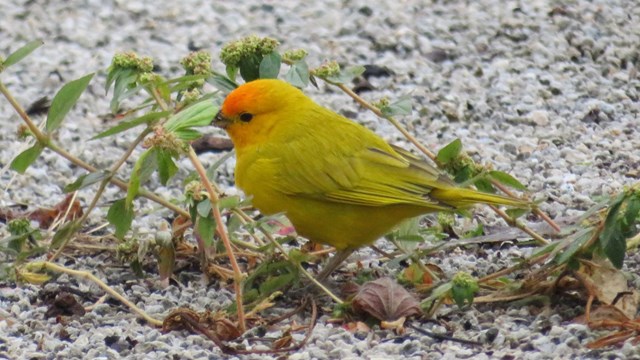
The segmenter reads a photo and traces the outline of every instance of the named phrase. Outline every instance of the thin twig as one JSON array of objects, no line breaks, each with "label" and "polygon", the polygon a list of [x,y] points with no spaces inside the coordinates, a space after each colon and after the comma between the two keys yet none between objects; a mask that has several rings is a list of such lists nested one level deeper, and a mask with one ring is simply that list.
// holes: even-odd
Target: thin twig
[{"label": "thin twig", "polygon": [[307,331],[303,340],[299,343],[286,348],[266,350],[236,350],[236,354],[271,354],[291,352],[299,350],[303,348],[310,339],[316,324],[317,320],[317,304],[313,298],[309,298],[311,303],[311,317],[309,321],[309,325],[307,327]]},{"label": "thin twig", "polygon": [[86,279],[96,284],[108,294],[128,307],[135,313],[150,324],[158,327],[162,326],[163,322],[150,316],[104,282],[89,272],[69,269],[51,262],[45,261],[40,262],[32,262],[26,265],[26,268],[32,270],[41,269],[45,269],[62,273],[77,277]]},{"label": "thin twig", "polygon": [[444,341],[450,341],[468,345],[477,346],[481,346],[482,343],[475,341],[463,339],[456,338],[441,334],[438,334],[421,328],[410,323],[406,325],[412,329],[422,334],[433,338],[437,340]]},{"label": "thin twig", "polygon": [[423,145],[410,133],[394,118],[389,116],[384,115],[380,109],[376,107],[369,103],[358,95],[353,91],[343,84],[339,83],[333,83],[329,82],[339,88],[352,98],[362,106],[376,114],[378,116],[387,120],[393,124],[410,142],[424,154],[429,157],[432,161],[437,162],[437,158],[436,155]]},{"label": "thin twig", "polygon": [[533,230],[516,219],[514,219],[496,206],[487,204],[493,211],[510,225],[519,229],[531,236],[533,239],[541,245],[546,245],[550,242],[544,238]]},{"label": "thin twig", "polygon": [[[286,251],[281,244],[277,242],[273,236],[265,230],[258,226],[258,228],[273,245],[278,248],[283,257],[288,261],[296,265],[301,272],[315,285],[328,295],[332,300],[338,304],[342,304],[345,302],[334,294],[327,288],[323,284],[316,280],[314,276],[310,273],[299,263],[292,261],[289,257]],[[243,218],[248,221],[254,221],[248,215],[239,209],[238,210],[237,214]]]},{"label": "thin twig", "polygon": [[478,282],[481,283],[487,282],[494,279],[502,276],[507,275],[515,271],[528,267],[530,267],[535,264],[545,261],[549,257],[550,253],[544,253],[535,258],[531,258],[525,261],[519,263],[511,267],[503,269],[504,270],[497,271],[484,277],[479,279]]},{"label": "thin twig", "polygon": [[234,289],[236,297],[236,304],[238,320],[238,328],[242,334],[246,331],[242,290],[242,283],[244,276],[238,264],[221,215],[218,206],[219,198],[211,183],[208,179],[204,168],[193,148],[189,146],[189,150],[188,155],[193,165],[208,193],[216,225],[216,230],[222,241],[229,258],[234,274]]},{"label": "thin twig", "polygon": [[[537,207],[534,207],[532,210],[533,213],[539,217],[548,224],[557,232],[561,232],[561,229],[557,223],[553,220],[544,212]],[[490,179],[491,183],[502,192],[508,196],[514,198],[518,198],[508,188],[496,180],[494,179]]]},{"label": "thin twig", "polygon": [[[73,164],[86,170],[91,173],[98,171],[95,167],[81,160],[52,142],[47,135],[40,130],[31,119],[22,107],[11,94],[4,84],[0,80],[0,93],[7,99],[14,109],[22,119],[40,144],[55,152]],[[160,197],[144,189],[140,189],[138,193],[139,195],[157,203],[170,210],[185,217],[189,217],[189,213],[183,209]],[[127,191],[128,187],[128,183],[118,178],[114,177],[110,179],[110,183],[118,187],[122,190]]]},{"label": "thin twig", "polygon": [[150,129],[144,129],[129,146],[125,152],[111,168],[109,171],[109,176],[101,181],[98,188],[93,197],[92,201],[85,211],[82,217],[78,221],[78,225],[73,233],[69,234],[62,244],[58,248],[54,254],[48,260],[53,262],[58,257],[75,234],[80,228],[80,227],[88,218],[90,214],[96,207],[104,191],[112,178],[126,161],[137,147],[151,131]]}]

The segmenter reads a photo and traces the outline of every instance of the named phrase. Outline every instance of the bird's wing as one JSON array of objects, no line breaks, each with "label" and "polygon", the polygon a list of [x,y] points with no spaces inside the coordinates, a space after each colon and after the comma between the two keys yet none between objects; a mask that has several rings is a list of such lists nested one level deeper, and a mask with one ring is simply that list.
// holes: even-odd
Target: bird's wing
[{"label": "bird's wing", "polygon": [[334,132],[335,136],[330,139],[314,136],[305,137],[280,144],[277,172],[271,185],[274,189],[292,195],[319,199],[326,201],[367,206],[379,206],[405,204],[448,210],[450,207],[430,198],[428,194],[434,188],[451,186],[450,180],[441,177],[440,173],[434,168],[405,150],[393,148],[368,130],[363,132],[347,130]]}]

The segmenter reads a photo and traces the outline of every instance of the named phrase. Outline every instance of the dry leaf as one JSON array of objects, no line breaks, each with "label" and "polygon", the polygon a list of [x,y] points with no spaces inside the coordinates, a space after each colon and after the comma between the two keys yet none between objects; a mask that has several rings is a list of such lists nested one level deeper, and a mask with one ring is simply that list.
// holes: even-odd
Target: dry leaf
[{"label": "dry leaf", "polygon": [[[622,311],[614,306],[610,305],[601,305],[596,308],[590,313],[590,319],[589,319],[591,323],[608,322],[618,322],[622,323],[630,320]],[[586,314],[582,314],[574,319],[574,323],[586,324]]]},{"label": "dry leaf", "polygon": [[[67,213],[66,220],[69,221],[79,218],[83,215],[83,211],[78,200],[71,202],[73,198],[73,194],[69,194],[59,203],[53,208],[39,208],[32,210],[22,211],[14,210],[10,208],[4,208],[0,209],[0,220],[6,222],[18,218],[27,218],[30,220],[38,222],[40,228],[47,229],[58,217]],[[69,209],[68,214],[67,209]]]},{"label": "dry leaf", "polygon": [[601,303],[614,306],[629,318],[634,318],[638,308],[638,302],[640,298],[640,294],[628,287],[626,278],[620,270],[616,269],[605,263],[600,266],[582,267],[580,270],[590,282],[590,287],[596,297]]},{"label": "dry leaf", "polygon": [[405,333],[404,322],[405,324],[406,318],[402,317],[392,322],[386,321],[382,321],[380,325],[382,329],[393,329],[396,334],[401,335]]},{"label": "dry leaf", "polygon": [[404,317],[422,314],[418,301],[405,289],[390,278],[382,278],[377,280],[365,283],[360,289],[352,302],[353,308],[357,311],[365,312],[382,321],[394,321]]},{"label": "dry leaf", "polygon": [[343,328],[349,332],[353,334],[362,333],[368,333],[371,331],[370,327],[363,322],[359,321],[355,322],[350,322],[343,325]]},{"label": "dry leaf", "polygon": [[85,310],[83,306],[77,302],[76,298],[72,295],[66,292],[59,292],[50,304],[45,314],[46,317],[70,316],[75,315],[79,315],[81,316],[85,314]]},{"label": "dry leaf", "polygon": [[221,340],[226,341],[232,340],[236,339],[242,335],[241,333],[235,324],[226,318],[222,318],[215,321],[214,328],[215,333]]},{"label": "dry leaf", "polygon": [[[83,212],[79,201],[75,200],[72,204],[73,194],[68,194],[65,198],[52,209],[44,208],[39,208],[29,213],[28,217],[31,220],[38,221],[41,228],[48,228],[56,218],[67,213],[65,221],[70,221],[74,219],[79,218],[83,215]],[[67,209],[69,209],[68,214]]]},{"label": "dry leaf", "polygon": [[274,341],[273,346],[272,344],[273,349],[282,349],[287,347],[291,345],[293,341],[293,339],[290,331],[285,331],[281,337]]}]

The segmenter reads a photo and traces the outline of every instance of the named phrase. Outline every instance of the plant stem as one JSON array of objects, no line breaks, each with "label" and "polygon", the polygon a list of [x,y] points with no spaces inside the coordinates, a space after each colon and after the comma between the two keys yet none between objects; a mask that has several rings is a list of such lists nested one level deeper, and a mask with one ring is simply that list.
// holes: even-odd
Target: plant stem
[{"label": "plant stem", "polygon": [[436,155],[423,145],[407,130],[394,118],[390,116],[384,115],[380,109],[376,107],[369,103],[343,84],[339,83],[333,83],[329,82],[335,85],[351,97],[362,106],[376,114],[378,116],[387,120],[399,130],[412,144],[433,161],[437,163]]},{"label": "plant stem", "polygon": [[[44,146],[55,152],[75,165],[84,169],[90,172],[97,172],[96,168],[74,156],[67,151],[52,143],[46,134],[39,129],[1,81],[0,82],[0,93],[7,99],[14,109],[22,119],[33,134],[38,142]],[[190,217],[189,213],[183,209],[160,197],[144,189],[140,189],[139,195],[157,203],[181,216]],[[110,183],[125,191],[128,189],[128,184],[120,179],[114,177],[110,179]]]},{"label": "plant stem", "polygon": [[[296,265],[301,272],[315,285],[328,295],[332,300],[338,304],[343,304],[344,302],[321,283],[310,273],[300,264],[292,261],[289,257],[282,245],[275,240],[271,234],[262,228],[263,227],[258,226],[258,228],[273,245],[278,248],[283,257],[288,261]],[[243,221],[248,222],[253,222],[253,219],[241,210],[237,209],[236,213],[238,214]]]},{"label": "plant stem", "polygon": [[519,263],[514,266],[492,273],[482,278],[478,279],[478,283],[482,283],[487,282],[494,279],[511,273],[517,270],[525,268],[541,262],[545,260],[549,257],[550,253],[544,253],[535,258],[531,258]]},{"label": "plant stem", "polygon": [[523,224],[516,219],[512,218],[502,210],[497,207],[493,205],[488,205],[495,213],[505,220],[508,224],[521,230],[529,235],[537,242],[542,245],[550,244],[548,243],[550,242],[540,235],[535,232],[534,230]]},{"label": "plant stem", "polygon": [[194,167],[207,191],[216,223],[216,231],[221,238],[224,245],[234,273],[234,289],[236,297],[236,304],[238,320],[238,328],[242,334],[246,331],[242,289],[242,282],[244,278],[244,274],[242,273],[238,264],[221,215],[218,206],[219,197],[207,177],[206,171],[201,163],[192,147],[190,145],[188,155]]},{"label": "plant stem", "polygon": [[[141,132],[138,136],[129,146],[125,152],[109,171],[110,175],[100,182],[98,189],[94,195],[92,201],[78,222],[78,226],[76,231],[80,229],[80,225],[84,223],[97,204],[107,186],[112,178],[133,152],[140,142],[142,142],[146,136],[146,135],[152,131],[148,128]],[[75,233],[75,231],[68,236],[56,251],[48,260],[53,262],[58,257],[69,242]]]},{"label": "plant stem", "polygon": [[[533,213],[540,217],[544,221],[548,223],[556,232],[560,232],[561,228],[545,213],[535,206],[532,210]],[[490,179],[492,185],[497,188],[505,194],[510,197],[516,198],[516,196],[505,186],[494,179]]]},{"label": "plant stem", "polygon": [[146,321],[152,325],[159,327],[163,326],[163,322],[152,317],[145,313],[145,312],[109,286],[104,282],[89,272],[69,269],[51,262],[46,261],[42,262],[33,262],[26,265],[30,269],[40,268],[67,274],[77,277],[86,279],[96,284],[108,294],[128,307]]},{"label": "plant stem", "polygon": [[25,122],[30,131],[32,132],[38,142],[46,147],[48,145],[49,139],[45,134],[43,134],[37,126],[30,118],[26,112],[12,95],[6,87],[2,81],[0,81],[0,91],[3,95],[9,102],[18,114]]}]

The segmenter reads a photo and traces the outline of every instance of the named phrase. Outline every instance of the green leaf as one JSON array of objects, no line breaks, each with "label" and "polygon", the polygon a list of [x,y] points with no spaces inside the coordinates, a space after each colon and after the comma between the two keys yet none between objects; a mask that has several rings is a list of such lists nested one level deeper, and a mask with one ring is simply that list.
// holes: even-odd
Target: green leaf
[{"label": "green leaf", "polygon": [[228,77],[231,81],[235,81],[236,78],[239,70],[240,69],[236,66],[227,66],[226,68],[226,72]]},{"label": "green leaf", "polygon": [[513,219],[516,219],[524,215],[529,213],[530,211],[529,209],[511,208],[504,211]]},{"label": "green leaf", "polygon": [[235,208],[240,204],[241,200],[240,196],[235,195],[233,196],[227,196],[220,199],[218,203],[218,208],[221,209],[231,209]]},{"label": "green leaf", "polygon": [[29,42],[20,48],[9,55],[0,65],[0,69],[5,69],[12,65],[16,64],[27,56],[39,47],[45,43],[39,39]]},{"label": "green leaf", "polygon": [[421,307],[425,308],[431,305],[430,304],[430,303],[443,297],[450,293],[450,292],[452,288],[452,282],[447,282],[437,287],[432,291],[430,296],[425,299],[421,302]]},{"label": "green leaf", "polygon": [[514,177],[507,173],[500,171],[490,171],[489,174],[490,177],[503,184],[511,187],[518,190],[522,190],[524,191],[528,189]]},{"label": "green leaf", "polygon": [[466,232],[462,235],[462,238],[465,239],[476,237],[484,235],[484,226],[480,222],[476,227],[475,229],[470,230]]},{"label": "green leaf", "polygon": [[462,149],[462,143],[460,139],[456,139],[444,147],[438,152],[437,157],[438,162],[443,163],[441,164],[446,164],[450,162],[454,159],[461,153]]},{"label": "green leaf", "polygon": [[51,250],[56,249],[63,245],[69,238],[75,234],[80,227],[79,219],[77,219],[66,223],[60,227],[53,237],[50,247]]},{"label": "green leaf", "polygon": [[63,190],[66,194],[67,193],[78,190],[84,188],[101,181],[108,178],[111,174],[109,171],[103,170],[102,171],[98,171],[82,175],[72,183],[65,186]]},{"label": "green leaf", "polygon": [[563,264],[574,258],[574,256],[591,237],[593,236],[592,229],[585,229],[587,230],[580,232],[567,248],[557,254],[554,260],[558,264]]},{"label": "green leaf", "polygon": [[36,160],[43,150],[44,148],[40,143],[36,143],[31,147],[25,150],[13,159],[9,167],[18,173],[23,174],[30,165]]},{"label": "green leaf", "polygon": [[604,228],[599,238],[599,242],[605,254],[616,268],[621,268],[622,266],[626,249],[626,240],[622,233],[621,223],[619,221],[619,213],[625,198],[625,194],[623,193],[614,200],[609,210],[604,224]]},{"label": "green leaf", "polygon": [[90,139],[93,140],[103,138],[109,136],[114,135],[127,130],[143,124],[153,124],[157,120],[169,116],[171,113],[171,111],[162,111],[160,112],[156,112],[148,113],[137,118],[127,121],[121,121],[115,126],[100,133],[92,138]]},{"label": "green leaf", "polygon": [[191,105],[170,117],[167,121],[164,126],[167,131],[174,132],[178,130],[187,129],[193,127],[200,127],[209,126],[218,111],[218,107],[214,105],[212,101],[199,101]]},{"label": "green leaf", "polygon": [[[614,200],[611,206],[604,224],[604,228],[599,238],[599,242],[605,254],[613,264],[619,269],[622,267],[626,251],[626,239],[634,235],[636,224],[640,210],[640,196],[632,191],[627,193],[623,193]],[[623,208],[625,208],[624,214],[621,213]]]},{"label": "green leaf", "polygon": [[207,199],[200,201],[196,206],[197,214],[201,217],[209,217],[211,214],[212,207],[211,206],[211,202]]},{"label": "green leaf", "polygon": [[364,66],[352,66],[341,70],[339,74],[337,75],[327,77],[327,80],[333,83],[340,84],[345,84],[349,83],[355,79],[363,74],[366,70]]},{"label": "green leaf", "polygon": [[239,64],[239,68],[241,77],[246,81],[244,82],[249,82],[258,79],[260,75],[259,70],[260,65],[261,61],[261,58],[254,54],[254,55],[244,57],[240,60]]},{"label": "green leaf", "polygon": [[168,150],[162,149],[158,149],[157,154],[158,171],[159,173],[160,181],[162,185],[166,185],[169,179],[174,176],[178,172],[178,168],[175,163],[171,154]]},{"label": "green leaf", "polygon": [[123,239],[126,234],[131,227],[134,216],[133,206],[128,206],[125,198],[116,201],[112,204],[108,211],[107,215],[107,219],[115,228],[115,236],[119,239]]},{"label": "green leaf", "polygon": [[93,77],[93,72],[81,78],[72,81],[64,85],[58,92],[53,99],[48,114],[46,125],[47,132],[51,132],[59,128],[65,116],[76,103],[81,95],[84,91]]},{"label": "green leaf", "polygon": [[154,153],[158,150],[155,148],[151,148],[141,154],[140,158],[136,161],[130,178],[126,200],[127,207],[131,207],[132,201],[138,193],[141,184],[147,181],[150,176],[157,167],[157,157]]},{"label": "green leaf", "polygon": [[459,307],[464,307],[465,303],[472,304],[475,294],[479,288],[477,282],[469,282],[461,283],[454,281],[451,288],[451,295],[454,300]]},{"label": "green leaf", "polygon": [[395,240],[397,244],[405,253],[409,253],[414,250],[420,242],[424,242],[424,238],[420,234],[420,221],[422,217],[418,216],[406,220],[401,223],[390,233],[385,236],[388,239]]},{"label": "green leaf", "polygon": [[[22,234],[9,236],[8,238],[3,238],[2,241],[7,243],[7,249],[12,250],[13,253],[18,254],[22,252],[25,248],[24,247],[31,233],[26,233]],[[0,249],[0,251],[4,252],[4,249]]]},{"label": "green leaf", "polygon": [[474,184],[479,191],[489,193],[494,193],[497,191],[496,190],[489,180],[485,178],[480,178],[474,182]]},{"label": "green leaf", "polygon": [[200,132],[192,129],[181,129],[179,130],[173,131],[177,138],[178,138],[185,141],[191,141],[199,138],[203,135]]},{"label": "green leaf", "polygon": [[633,236],[635,234],[629,232],[632,228],[638,218],[640,211],[640,192],[631,194],[628,200],[624,218],[625,224],[629,231],[625,231],[627,237]]},{"label": "green leaf", "polygon": [[265,56],[260,63],[259,70],[259,75],[261,79],[265,79],[269,78],[273,79],[277,78],[281,67],[281,56],[276,50]]},{"label": "green leaf", "polygon": [[259,286],[259,290],[260,294],[270,295],[276,291],[281,290],[288,285],[293,283],[297,276],[297,274],[293,273],[286,273],[273,277],[268,277],[265,281],[261,282]]},{"label": "green leaf", "polygon": [[472,176],[472,168],[467,165],[459,169],[455,175],[454,181],[459,184],[467,182]]},{"label": "green leaf", "polygon": [[381,109],[381,111],[385,116],[408,115],[410,115],[412,111],[412,102],[410,96],[401,96],[397,101],[386,106]]},{"label": "green leaf", "polygon": [[307,86],[309,82],[309,75],[310,77],[309,69],[307,63],[303,59],[292,64],[290,68],[285,75],[285,80],[294,86],[299,88],[303,88]]},{"label": "green leaf", "polygon": [[206,217],[198,216],[196,223],[196,232],[200,237],[206,247],[212,246],[216,228],[216,224],[215,220],[211,217]]},{"label": "green leaf", "polygon": [[604,252],[607,257],[616,268],[621,269],[623,265],[624,260],[626,251],[626,238],[622,236],[620,231],[616,231],[613,236],[608,237],[606,240],[606,244],[603,248]]},{"label": "green leaf", "polygon": [[136,93],[140,89],[143,87],[139,86],[135,86],[138,75],[134,69],[128,68],[117,68],[113,73],[112,81],[115,82],[113,96],[110,104],[110,108],[113,113],[117,113],[121,101],[127,97]]},{"label": "green leaf", "polygon": [[207,79],[208,84],[209,83],[219,90],[225,93],[229,93],[239,86],[233,81],[233,80],[223,76],[216,74]]}]

